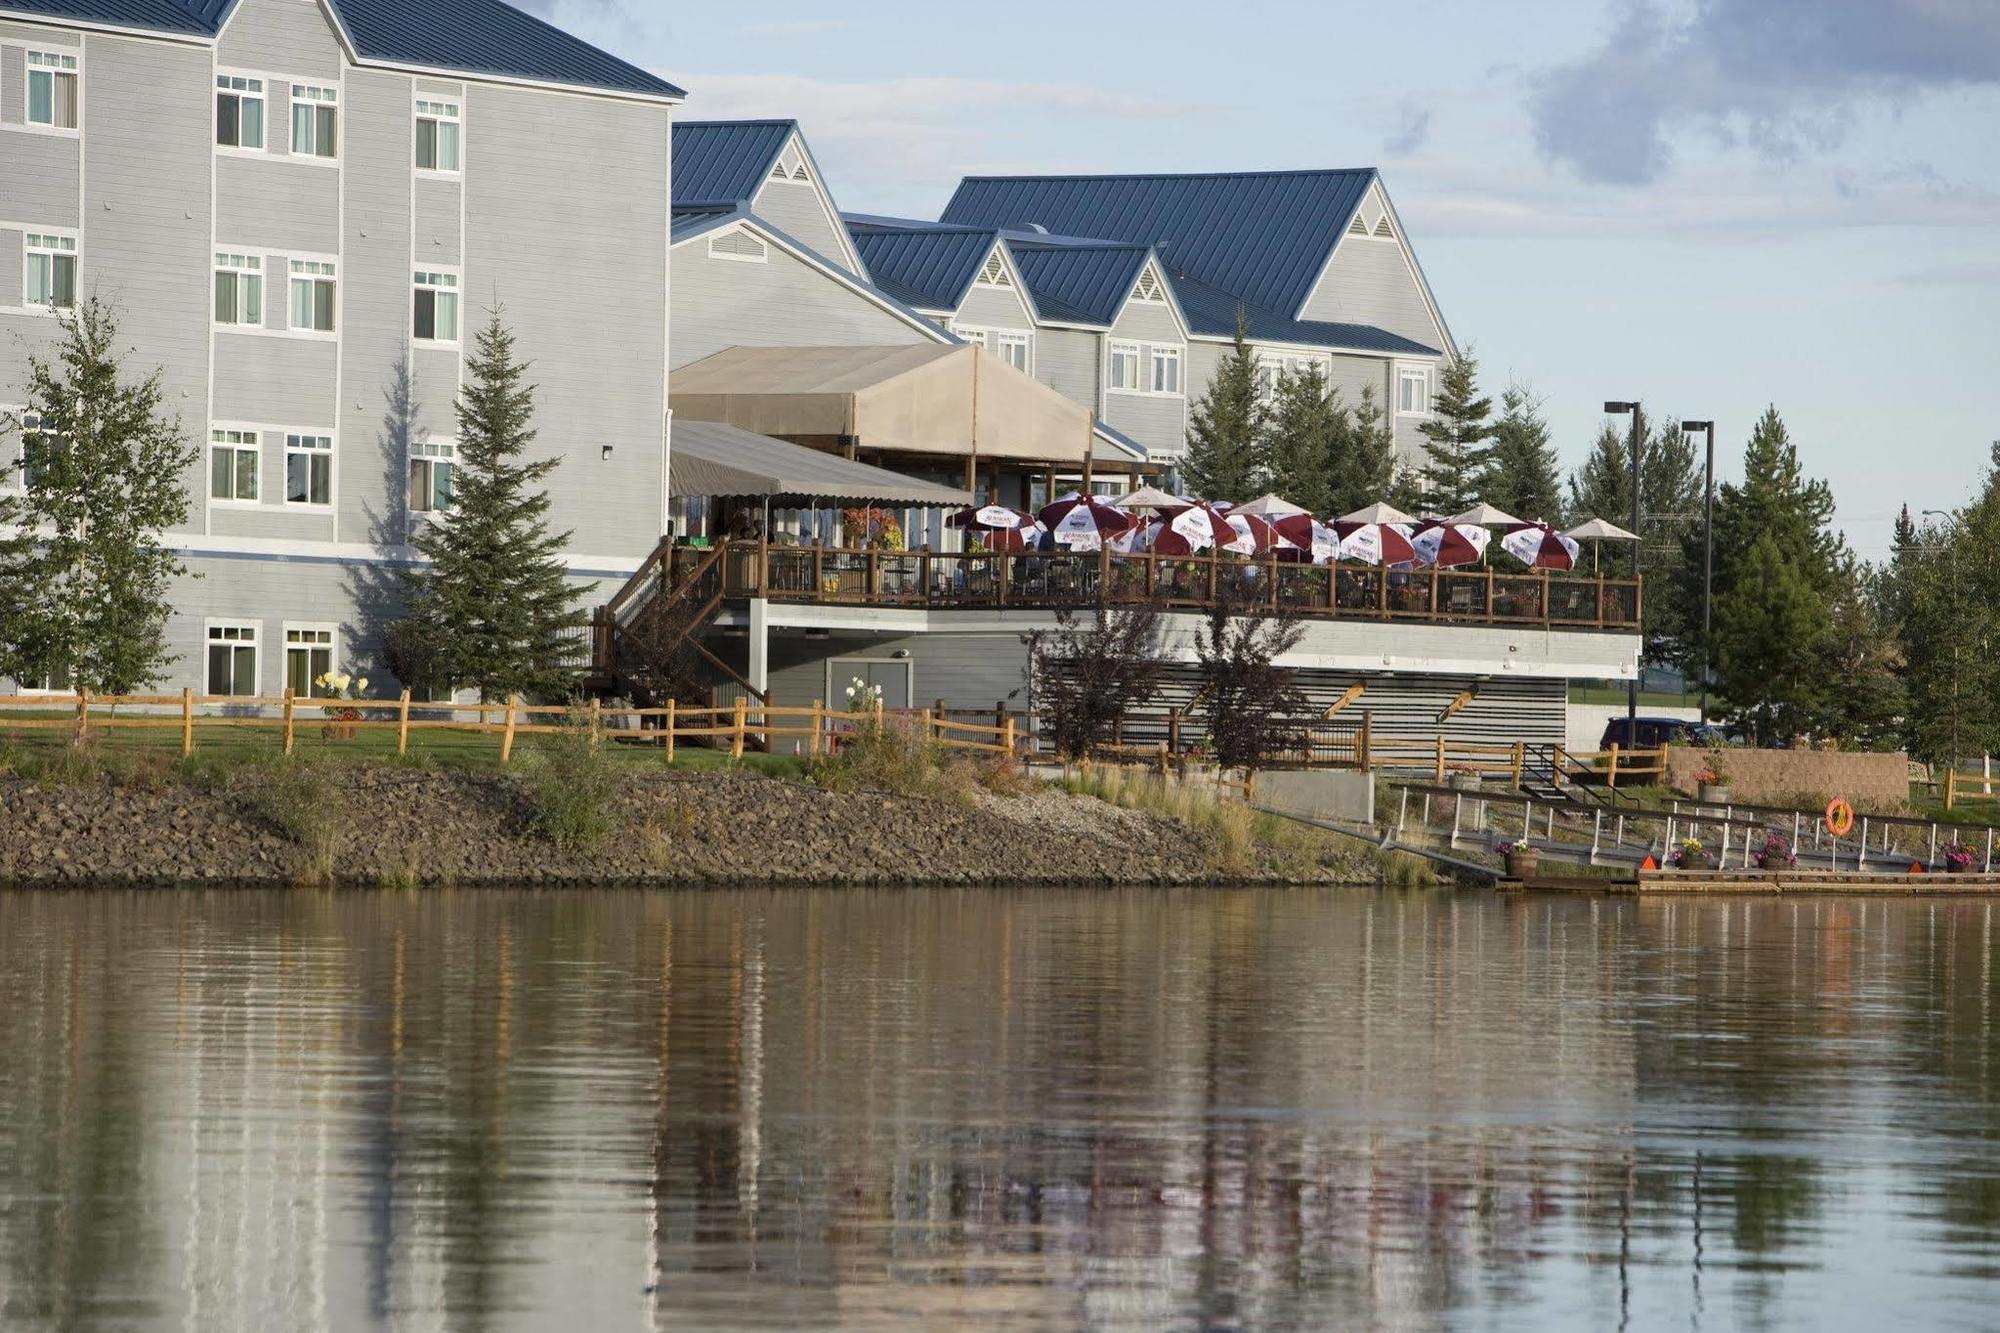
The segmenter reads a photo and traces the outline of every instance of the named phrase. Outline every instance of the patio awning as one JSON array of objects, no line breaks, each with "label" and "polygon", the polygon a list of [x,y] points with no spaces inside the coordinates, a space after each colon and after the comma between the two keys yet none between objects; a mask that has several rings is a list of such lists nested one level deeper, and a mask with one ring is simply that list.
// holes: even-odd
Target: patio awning
[{"label": "patio awning", "polygon": [[849,500],[889,504],[963,507],[971,502],[970,494],[724,424],[676,419],[673,426],[669,473],[670,496],[753,496],[779,498]]},{"label": "patio awning", "polygon": [[903,346],[817,347],[733,347],[671,373],[670,392],[675,419],[719,422],[783,439],[834,442],[870,452],[1081,466],[1095,439],[1091,412],[974,344],[919,344]]}]

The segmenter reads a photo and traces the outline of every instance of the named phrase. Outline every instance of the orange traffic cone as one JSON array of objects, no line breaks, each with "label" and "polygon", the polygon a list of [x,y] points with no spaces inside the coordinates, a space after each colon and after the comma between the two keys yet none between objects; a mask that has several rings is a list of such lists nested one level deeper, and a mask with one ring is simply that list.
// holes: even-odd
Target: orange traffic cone
[{"label": "orange traffic cone", "polygon": [[1652,855],[1648,854],[1639,866],[1640,872],[1649,871],[1655,871],[1659,869],[1658,863]]},{"label": "orange traffic cone", "polygon": [[1913,861],[1909,867],[1908,874],[1915,875],[1924,873],[1924,868],[1920,863]]}]

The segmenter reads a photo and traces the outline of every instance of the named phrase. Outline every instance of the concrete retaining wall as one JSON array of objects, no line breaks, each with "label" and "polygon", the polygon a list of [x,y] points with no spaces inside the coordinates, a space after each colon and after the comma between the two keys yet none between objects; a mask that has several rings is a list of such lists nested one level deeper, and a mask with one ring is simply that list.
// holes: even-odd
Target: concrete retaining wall
[{"label": "concrete retaining wall", "polygon": [[1255,775],[1252,797],[1256,803],[1282,813],[1317,819],[1361,823],[1372,822],[1374,807],[1374,774],[1342,770],[1276,770]]},{"label": "concrete retaining wall", "polygon": [[1746,804],[1796,804],[1802,799],[1814,806],[1838,796],[1862,812],[1884,812],[1903,809],[1908,803],[1908,759],[1904,753],[1822,752],[1817,751],[1725,749],[1718,752],[1676,745],[1668,751],[1668,785],[1692,795],[1695,774],[1708,766],[1716,754],[1734,800]]}]

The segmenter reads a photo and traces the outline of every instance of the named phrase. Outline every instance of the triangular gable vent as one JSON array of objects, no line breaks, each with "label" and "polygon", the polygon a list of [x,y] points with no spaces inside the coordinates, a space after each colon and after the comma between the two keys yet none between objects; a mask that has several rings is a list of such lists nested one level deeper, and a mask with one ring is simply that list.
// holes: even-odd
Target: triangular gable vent
[{"label": "triangular gable vent", "polygon": [[1000,287],[1012,287],[1011,279],[1001,257],[997,251],[990,255],[980,275],[980,282],[986,285]]},{"label": "triangular gable vent", "polygon": [[781,161],[775,163],[770,173],[769,179],[777,181],[783,181],[789,178],[785,164]]},{"label": "triangular gable vent", "polygon": [[1163,302],[1167,299],[1157,272],[1149,266],[1142,273],[1136,285],[1134,295],[1137,300],[1151,302]]},{"label": "triangular gable vent", "polygon": [[1365,219],[1357,213],[1347,230],[1350,235],[1367,236],[1371,233]]},{"label": "triangular gable vent", "polygon": [[792,175],[792,180],[803,182],[809,181],[809,176],[805,166],[802,163],[794,168]]},{"label": "triangular gable vent", "polygon": [[1394,234],[1386,214],[1377,224],[1373,234],[1378,238],[1393,239]]}]

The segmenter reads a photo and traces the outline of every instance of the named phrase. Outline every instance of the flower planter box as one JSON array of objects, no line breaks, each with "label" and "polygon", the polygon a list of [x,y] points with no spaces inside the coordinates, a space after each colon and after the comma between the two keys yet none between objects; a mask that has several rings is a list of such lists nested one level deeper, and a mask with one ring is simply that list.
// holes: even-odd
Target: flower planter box
[{"label": "flower planter box", "polygon": [[1760,856],[1758,860],[1759,869],[1768,872],[1781,872],[1796,868],[1793,861],[1790,857],[1772,856]]},{"label": "flower planter box", "polygon": [[1698,789],[1698,799],[1702,804],[1727,806],[1733,804],[1732,790],[1725,784],[1701,783]]},{"label": "flower planter box", "polygon": [[1527,880],[1537,875],[1539,864],[1539,850],[1531,848],[1511,850],[1505,854],[1506,871],[1509,878],[1517,880]]},{"label": "flower planter box", "polygon": [[323,725],[321,731],[323,739],[330,742],[352,742],[357,736],[357,726],[352,722],[336,722]]},{"label": "flower planter box", "polygon": [[1481,779],[1479,775],[1466,773],[1452,773],[1447,775],[1447,785],[1454,790],[1469,792],[1477,792],[1481,790]]},{"label": "flower planter box", "polygon": [[1713,868],[1712,859],[1705,851],[1701,853],[1684,853],[1672,867],[1677,870],[1694,871],[1705,871]]}]

